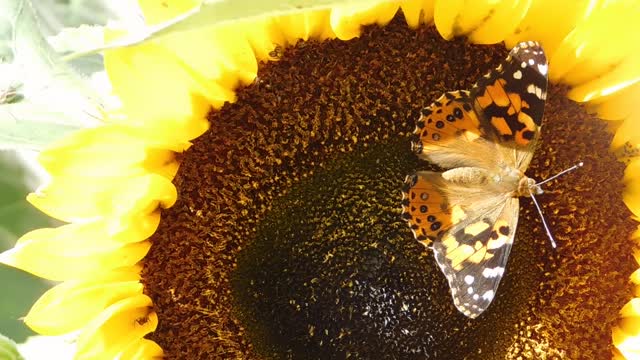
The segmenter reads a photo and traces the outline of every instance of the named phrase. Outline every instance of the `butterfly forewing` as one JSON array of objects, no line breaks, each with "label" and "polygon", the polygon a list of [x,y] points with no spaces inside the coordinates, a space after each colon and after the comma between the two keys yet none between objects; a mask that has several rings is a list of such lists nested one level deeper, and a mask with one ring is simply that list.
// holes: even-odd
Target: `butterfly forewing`
[{"label": "butterfly forewing", "polygon": [[517,168],[524,171],[527,167],[531,159],[535,144],[539,136],[542,123],[545,102],[547,94],[547,78],[548,66],[546,57],[543,50],[537,42],[530,41],[517,44],[511,51],[506,60],[499,66],[480,79],[471,90],[470,96],[473,100],[474,111],[481,120],[482,131],[490,134],[490,138],[498,140],[504,153],[508,155],[506,160]]},{"label": "butterfly forewing", "polygon": [[436,261],[448,281],[455,306],[468,317],[475,318],[489,306],[495,295],[506,265],[516,230],[519,209],[518,186],[530,161],[540,133],[547,89],[547,62],[542,48],[535,42],[525,42],[513,48],[504,62],[478,81],[470,92],[458,91],[446,93],[423,111],[414,132],[413,150],[421,157],[449,170],[443,173],[421,172],[407,178],[403,192],[403,216],[408,222],[416,238],[426,246],[432,246]]},{"label": "butterfly forewing", "polygon": [[[446,168],[452,168],[462,166],[476,166],[479,159],[475,159],[473,155],[489,146],[495,146],[494,134],[485,132],[473,107],[473,101],[468,91],[453,91],[444,94],[429,106],[422,110],[414,131],[413,149],[421,157]],[[491,157],[492,151],[483,161],[484,165],[488,167],[496,163],[497,159]]]}]

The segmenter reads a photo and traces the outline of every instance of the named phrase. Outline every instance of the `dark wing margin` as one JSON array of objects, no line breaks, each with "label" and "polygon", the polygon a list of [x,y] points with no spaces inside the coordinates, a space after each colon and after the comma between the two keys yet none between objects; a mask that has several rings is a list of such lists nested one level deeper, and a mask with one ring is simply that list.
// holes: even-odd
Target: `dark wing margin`
[{"label": "dark wing margin", "polygon": [[449,285],[454,304],[458,310],[466,316],[472,318],[476,318],[488,308],[496,295],[499,284],[504,273],[513,242],[517,225],[519,202],[518,198],[510,198],[502,207],[473,218],[469,225],[462,227],[454,227],[443,236],[442,240],[434,242],[433,246],[434,256]]},{"label": "dark wing margin", "polygon": [[541,129],[547,92],[548,76],[548,64],[544,51],[538,42],[530,41],[519,43],[512,49],[504,62],[479,80],[470,91],[470,96],[473,101],[473,107],[480,120],[480,126],[485,132],[493,134],[494,138],[506,149],[505,153],[517,168],[524,171],[529,163]]}]

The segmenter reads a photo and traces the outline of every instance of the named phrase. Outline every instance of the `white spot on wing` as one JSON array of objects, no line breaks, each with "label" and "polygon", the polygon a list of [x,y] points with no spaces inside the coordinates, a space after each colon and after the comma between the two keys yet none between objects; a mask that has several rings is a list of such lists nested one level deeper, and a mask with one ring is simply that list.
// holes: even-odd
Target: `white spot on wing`
[{"label": "white spot on wing", "polygon": [[522,69],[523,68],[526,68],[527,67],[527,63],[523,61],[521,64]]},{"label": "white spot on wing", "polygon": [[517,71],[513,73],[513,77],[518,80],[522,78],[522,74],[520,70],[517,70]]},{"label": "white spot on wing", "polygon": [[483,299],[489,301],[491,301],[493,299],[494,295],[494,291],[492,290],[487,290],[482,296]]},{"label": "white spot on wing", "polygon": [[483,271],[482,275],[486,278],[493,278],[497,277],[502,276],[504,272],[504,268],[502,267],[496,267],[494,268],[485,268]]},{"label": "white spot on wing", "polygon": [[528,64],[533,66],[535,64],[535,60],[533,59],[529,59]]},{"label": "white spot on wing", "polygon": [[538,70],[542,75],[546,75],[548,70],[548,65],[546,64],[538,64]]},{"label": "white spot on wing", "polygon": [[473,284],[474,280],[475,280],[474,276],[470,275],[466,275],[464,279],[465,283],[469,285]]},{"label": "white spot on wing", "polygon": [[468,287],[467,289],[467,293],[471,295],[472,293],[473,295],[474,291],[473,287]]}]

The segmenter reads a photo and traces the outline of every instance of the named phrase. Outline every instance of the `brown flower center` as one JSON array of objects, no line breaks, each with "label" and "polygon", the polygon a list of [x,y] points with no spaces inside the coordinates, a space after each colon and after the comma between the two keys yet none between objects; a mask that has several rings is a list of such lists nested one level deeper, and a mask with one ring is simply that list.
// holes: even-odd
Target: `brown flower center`
[{"label": "brown flower center", "polygon": [[238,90],[238,101],[210,115],[211,128],[184,155],[175,183],[180,194],[177,204],[166,211],[145,262],[144,280],[146,292],[152,297],[161,322],[152,338],[162,346],[169,358],[345,358],[480,358],[530,357],[607,358],[611,352],[610,330],[620,308],[632,296],[628,278],[635,267],[629,235],[636,227],[621,199],[623,166],[607,151],[611,137],[604,124],[564,97],[565,89],[551,85],[542,138],[527,175],[539,181],[581,160],[586,164],[581,170],[545,185],[546,193],[539,198],[559,246],[553,252],[530,199],[522,199],[518,231],[505,276],[490,310],[474,321],[463,317],[453,306],[445,280],[428,250],[416,242],[400,214],[401,187],[405,175],[430,166],[412,155],[408,138],[421,109],[447,90],[466,89],[507,54],[502,46],[475,46],[461,40],[443,41],[432,26],[409,30],[400,17],[384,28],[369,27],[360,38],[349,41],[302,42],[285,52],[280,61],[262,64],[254,85]]}]

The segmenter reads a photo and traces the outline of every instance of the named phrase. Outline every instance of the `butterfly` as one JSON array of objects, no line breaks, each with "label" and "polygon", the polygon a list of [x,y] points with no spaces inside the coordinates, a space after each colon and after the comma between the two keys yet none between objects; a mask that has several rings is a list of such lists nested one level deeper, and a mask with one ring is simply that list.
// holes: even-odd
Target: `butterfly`
[{"label": "butterfly", "polygon": [[459,311],[468,317],[475,318],[488,308],[494,298],[506,266],[515,235],[519,211],[519,197],[528,197],[542,193],[540,186],[524,174],[531,160],[540,134],[547,91],[548,65],[545,53],[538,42],[529,41],[517,44],[500,65],[481,78],[470,90],[446,92],[431,105],[421,110],[421,115],[416,124],[412,148],[417,155],[447,170],[443,172],[421,171],[405,179],[402,202],[403,214],[417,240],[433,250],[436,262],[447,279],[454,304]]}]

